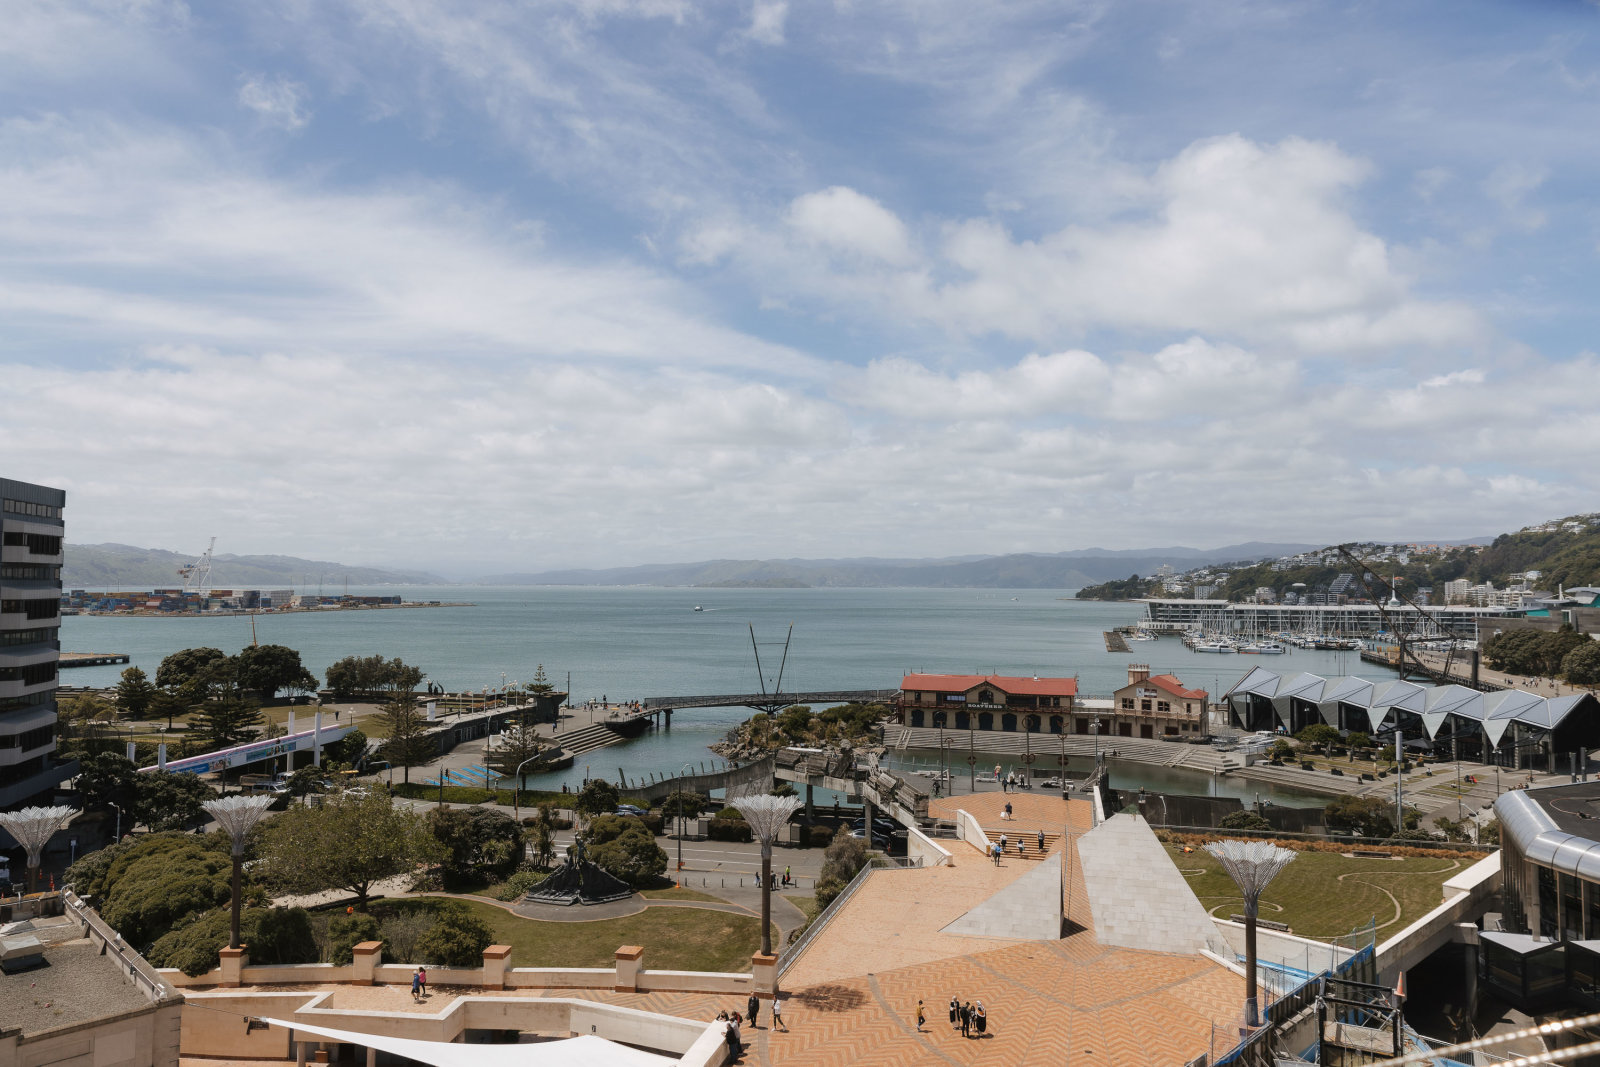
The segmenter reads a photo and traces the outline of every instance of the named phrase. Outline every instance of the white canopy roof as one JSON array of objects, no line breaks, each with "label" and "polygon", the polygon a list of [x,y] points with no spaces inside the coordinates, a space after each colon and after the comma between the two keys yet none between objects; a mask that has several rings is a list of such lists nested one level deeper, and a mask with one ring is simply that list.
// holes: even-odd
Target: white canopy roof
[{"label": "white canopy roof", "polygon": [[648,1053],[592,1035],[526,1044],[471,1044],[431,1041],[341,1030],[270,1018],[262,1018],[267,1023],[300,1033],[377,1049],[436,1067],[665,1067],[679,1062],[679,1058]]}]

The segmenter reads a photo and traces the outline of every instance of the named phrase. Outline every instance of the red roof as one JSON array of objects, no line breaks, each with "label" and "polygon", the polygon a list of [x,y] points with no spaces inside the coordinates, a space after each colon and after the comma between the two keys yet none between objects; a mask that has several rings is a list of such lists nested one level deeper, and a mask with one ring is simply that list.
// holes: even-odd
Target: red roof
[{"label": "red roof", "polygon": [[1192,690],[1184,688],[1176,676],[1169,674],[1162,674],[1149,677],[1144,684],[1152,685],[1172,695],[1183,699],[1198,700],[1205,700],[1208,696],[1207,690]]},{"label": "red roof", "polygon": [[1077,694],[1077,678],[1048,678],[989,675],[947,675],[913,674],[903,677],[901,691],[966,692],[981,685],[987,684],[1009,695],[1064,696],[1071,697]]}]

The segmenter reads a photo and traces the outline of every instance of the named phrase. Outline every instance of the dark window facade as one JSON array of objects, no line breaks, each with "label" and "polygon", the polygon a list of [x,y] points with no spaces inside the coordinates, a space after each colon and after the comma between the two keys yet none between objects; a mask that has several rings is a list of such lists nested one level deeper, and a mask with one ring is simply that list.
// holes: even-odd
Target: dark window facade
[{"label": "dark window facade", "polygon": [[62,509],[59,507],[6,498],[3,502],[3,510],[8,513],[33,517],[59,519],[62,517]]},{"label": "dark window facade", "polygon": [[42,692],[13,697],[0,698],[0,713],[50,703],[54,700],[55,690],[50,690]]},{"label": "dark window facade", "polygon": [[18,580],[43,580],[60,582],[61,565],[19,564],[0,564],[0,578],[8,578]]},{"label": "dark window facade", "polygon": [[20,531],[7,531],[4,535],[4,545],[8,547],[26,547],[32,555],[60,555],[62,550],[62,540],[61,536],[37,534]]},{"label": "dark window facade", "polygon": [[52,661],[17,667],[0,667],[0,681],[19,681],[27,685],[34,685],[55,680],[58,674],[57,664]]},{"label": "dark window facade", "polygon": [[19,734],[7,735],[0,735],[0,748],[12,748],[28,751],[42,747],[50,743],[54,734],[54,726],[46,725]]},{"label": "dark window facade", "polygon": [[13,646],[40,643],[58,644],[58,630],[54,628],[32,628],[6,631],[0,629],[0,646]]},{"label": "dark window facade", "polygon": [[12,599],[0,601],[0,613],[9,614],[23,614],[30,620],[50,619],[59,617],[60,603],[59,597],[42,597],[44,598]]}]

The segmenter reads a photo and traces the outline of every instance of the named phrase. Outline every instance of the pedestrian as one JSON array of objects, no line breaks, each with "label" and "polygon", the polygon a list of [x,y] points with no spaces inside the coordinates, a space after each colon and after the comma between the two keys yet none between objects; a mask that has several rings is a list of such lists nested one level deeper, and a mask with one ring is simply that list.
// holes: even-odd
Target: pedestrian
[{"label": "pedestrian", "polygon": [[759,1010],[759,999],[753,991],[747,999],[747,1013],[750,1025],[754,1028],[757,1026],[757,1021]]},{"label": "pedestrian", "polygon": [[1003,855],[1007,847],[1008,843],[1007,836],[1002,833],[998,842],[1000,851]]},{"label": "pedestrian", "polygon": [[1025,838],[1019,836],[1017,843],[1017,847],[1019,858],[1024,857],[1025,847]]},{"label": "pedestrian", "polygon": [[784,885],[794,885],[791,873],[792,868],[786,864],[784,872]]},{"label": "pedestrian", "polygon": [[425,998],[427,995],[427,974],[425,966],[420,966],[418,972],[422,996]]},{"label": "pedestrian", "polygon": [[1005,804],[1004,813],[1004,818],[1009,821],[1013,818],[1013,809],[1012,805],[1009,801]]},{"label": "pedestrian", "polygon": [[742,1056],[742,1043],[736,1018],[729,1018],[725,1023],[725,1040],[734,1058]]},{"label": "pedestrian", "polygon": [[960,1029],[963,1037],[968,1037],[971,1020],[971,1010],[969,1004],[963,1004],[960,1009],[959,1013],[960,1019]]},{"label": "pedestrian", "polygon": [[1037,848],[1042,855],[1045,849],[1045,836],[1042,830],[1039,830],[1037,834]]},{"label": "pedestrian", "polygon": [[953,1032],[959,1029],[959,1001],[957,997],[952,997],[949,1006],[949,1021]]},{"label": "pedestrian", "polygon": [[986,1012],[980,999],[977,1003],[974,1012],[974,1017],[975,1029],[980,1036],[986,1033]]},{"label": "pedestrian", "polygon": [[917,1005],[916,1020],[916,1031],[919,1033],[923,1032],[926,1020],[923,1001],[920,998]]},{"label": "pedestrian", "polygon": [[787,1028],[782,1019],[781,1012],[782,1002],[778,994],[775,992],[771,1011],[772,1019],[771,1026],[773,1030],[781,1029],[787,1033]]},{"label": "pedestrian", "polygon": [[412,985],[411,990],[414,1002],[419,1000],[421,985],[421,981],[420,972],[414,972],[412,978]]}]

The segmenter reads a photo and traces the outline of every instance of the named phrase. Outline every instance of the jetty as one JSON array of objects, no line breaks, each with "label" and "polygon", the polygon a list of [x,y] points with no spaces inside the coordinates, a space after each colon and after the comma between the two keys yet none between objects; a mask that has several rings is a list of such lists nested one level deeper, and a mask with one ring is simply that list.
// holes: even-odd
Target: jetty
[{"label": "jetty", "polygon": [[58,667],[62,669],[77,667],[86,667],[130,663],[130,655],[123,653],[61,652],[59,658]]},{"label": "jetty", "polygon": [[1106,650],[1113,653],[1131,653],[1130,649],[1123,634],[1117,631],[1107,631],[1103,634]]}]

